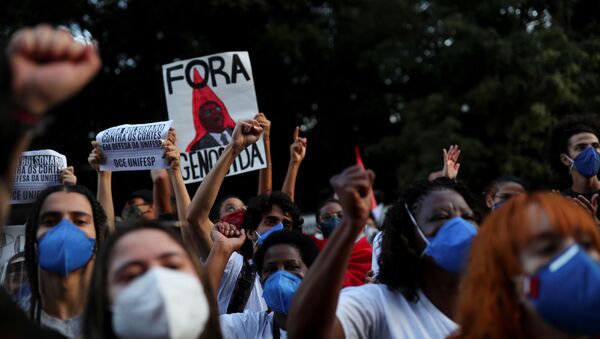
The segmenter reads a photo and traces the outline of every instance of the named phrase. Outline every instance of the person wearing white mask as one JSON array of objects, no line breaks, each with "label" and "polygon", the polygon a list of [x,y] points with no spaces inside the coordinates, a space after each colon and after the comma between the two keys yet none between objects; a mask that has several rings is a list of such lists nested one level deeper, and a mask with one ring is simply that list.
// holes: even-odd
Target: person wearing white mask
[{"label": "person wearing white mask", "polygon": [[120,228],[109,238],[98,254],[90,288],[84,322],[84,337],[91,338],[221,338],[217,314],[217,307],[209,284],[198,262],[189,253],[179,238],[158,222],[141,220],[131,225]]}]

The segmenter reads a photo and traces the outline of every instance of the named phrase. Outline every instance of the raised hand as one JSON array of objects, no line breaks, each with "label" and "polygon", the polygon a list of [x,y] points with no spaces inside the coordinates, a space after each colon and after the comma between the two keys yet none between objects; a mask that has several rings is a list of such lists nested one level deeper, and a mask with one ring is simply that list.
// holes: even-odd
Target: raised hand
[{"label": "raised hand", "polygon": [[74,167],[70,166],[65,168],[60,171],[60,180],[63,185],[67,185],[74,186],[77,184],[77,178],[74,174]]},{"label": "raised hand", "polygon": [[93,45],[86,45],[75,41],[70,33],[62,29],[55,29],[47,25],[39,25],[34,28],[24,28],[15,33],[9,45],[8,54],[13,77],[11,87],[15,103],[19,108],[31,114],[38,115],[74,95],[85,86],[100,69],[101,62],[96,49]]},{"label": "raised hand", "polygon": [[258,121],[254,120],[243,120],[237,122],[233,133],[231,142],[235,146],[239,152],[244,149],[248,146],[257,142],[263,130]]},{"label": "raised hand", "polygon": [[177,145],[169,140],[171,139],[167,139],[163,144],[163,147],[165,151],[165,155],[170,166],[170,170],[176,171],[180,169],[180,149],[176,146]]},{"label": "raised hand", "polygon": [[212,240],[214,244],[213,246],[217,245],[227,249],[227,250],[232,252],[240,249],[246,239],[246,235],[244,229],[239,230],[233,225],[226,222],[220,221],[215,224],[213,229],[210,235]]},{"label": "raised hand", "polygon": [[92,168],[93,168],[98,172],[100,172],[100,164],[103,164],[106,160],[105,156],[101,149],[100,144],[96,141],[95,140],[91,142],[93,149],[89,155],[88,158],[88,162]]},{"label": "raised hand", "polygon": [[578,195],[577,197],[573,198],[569,197],[569,199],[586,210],[596,221],[597,224],[600,224],[600,221],[597,216],[599,194],[597,193],[591,197],[591,201],[586,198],[582,195]]},{"label": "raised hand", "polygon": [[254,120],[258,121],[258,122],[263,129],[263,136],[265,139],[269,139],[270,135],[271,121],[267,119],[264,113],[258,113],[254,118]]},{"label": "raised hand", "polygon": [[458,159],[460,155],[461,151],[458,145],[451,145],[447,151],[444,147],[443,152],[443,156],[444,162],[442,171],[444,176],[450,179],[455,180],[457,177],[460,166],[460,163],[458,163]]},{"label": "raised hand", "polygon": [[292,162],[300,163],[305,157],[306,153],[307,139],[299,137],[299,127],[296,127],[294,133],[294,141],[290,147],[290,158]]},{"label": "raised hand", "polygon": [[332,177],[330,180],[331,185],[338,196],[342,206],[344,214],[344,220],[349,219],[357,232],[362,231],[365,223],[369,215],[370,207],[370,191],[375,175],[370,169],[365,171],[356,165],[347,168],[341,173]]}]

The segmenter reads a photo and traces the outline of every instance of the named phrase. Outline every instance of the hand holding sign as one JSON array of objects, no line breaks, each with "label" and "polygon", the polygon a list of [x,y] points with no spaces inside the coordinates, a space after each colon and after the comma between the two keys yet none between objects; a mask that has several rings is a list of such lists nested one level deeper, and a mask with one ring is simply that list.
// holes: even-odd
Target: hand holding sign
[{"label": "hand holding sign", "polygon": [[91,142],[93,149],[91,152],[88,157],[88,162],[92,168],[96,170],[96,172],[100,172],[100,164],[101,164],[105,163],[106,159],[102,151],[99,146],[99,144],[96,140]]},{"label": "hand holding sign", "polygon": [[299,163],[305,158],[306,153],[307,139],[299,137],[299,127],[295,127],[294,140],[290,147],[290,158],[292,162]]},{"label": "hand holding sign", "polygon": [[63,185],[75,186],[77,183],[77,178],[74,174],[74,166],[70,166],[65,168],[60,171],[60,180]]},{"label": "hand holding sign", "polygon": [[8,49],[13,78],[12,83],[12,91],[17,105],[22,109],[33,114],[40,114],[57,104],[70,97],[83,88],[100,69],[101,62],[96,49],[93,45],[84,45],[74,40],[71,34],[64,30],[53,28],[47,25],[39,25],[33,29],[25,28],[14,34]]},{"label": "hand holding sign", "polygon": [[166,157],[171,170],[175,171],[179,171],[180,169],[180,149],[173,143],[169,140],[167,139],[164,143],[163,147],[165,151],[165,155]]},{"label": "hand holding sign", "polygon": [[247,147],[257,142],[263,130],[258,121],[254,120],[242,120],[237,123],[233,133],[231,142],[234,147],[236,151],[240,152]]}]

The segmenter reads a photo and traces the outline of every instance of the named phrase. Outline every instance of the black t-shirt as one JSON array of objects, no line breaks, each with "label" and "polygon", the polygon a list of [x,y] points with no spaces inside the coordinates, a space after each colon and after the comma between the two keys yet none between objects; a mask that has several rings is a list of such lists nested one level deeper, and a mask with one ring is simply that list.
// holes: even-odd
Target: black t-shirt
[{"label": "black t-shirt", "polygon": [[0,337],[7,339],[12,339],[47,338],[57,339],[65,337],[58,333],[49,329],[44,329],[29,319],[26,315],[3,289],[0,287]]},{"label": "black t-shirt", "polygon": [[[581,195],[587,199],[591,202],[592,200],[593,195],[597,193],[600,194],[600,190],[596,191],[597,192],[585,193],[580,193],[573,191],[571,187],[569,187],[561,192],[561,195],[570,197],[575,198]],[[600,209],[599,207],[596,214],[599,219],[600,219]],[[599,199],[599,204],[600,202],[600,197]]]}]

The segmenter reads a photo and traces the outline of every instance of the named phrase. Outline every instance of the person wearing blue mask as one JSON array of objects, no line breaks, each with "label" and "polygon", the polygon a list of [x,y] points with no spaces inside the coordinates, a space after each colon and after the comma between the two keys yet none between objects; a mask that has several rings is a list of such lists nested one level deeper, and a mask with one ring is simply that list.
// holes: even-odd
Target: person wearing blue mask
[{"label": "person wearing blue mask", "polygon": [[598,172],[600,168],[600,118],[596,115],[571,115],[561,121],[552,129],[550,145],[550,155],[553,166],[556,172],[561,174],[565,177],[569,176],[571,180],[571,186],[561,192],[562,195],[573,198],[573,201],[580,205],[598,218],[598,193],[600,193],[600,180],[598,180]]},{"label": "person wearing blue mask", "polygon": [[595,221],[587,212],[560,195],[551,193],[532,193],[517,196],[508,201],[504,206],[491,214],[482,225],[481,231],[473,243],[472,253],[463,282],[457,310],[457,318],[462,328],[455,334],[454,339],[465,338],[592,338],[600,336],[600,236]]},{"label": "person wearing blue mask", "polygon": [[[368,272],[371,270],[371,265],[373,248],[365,234],[365,232],[361,232],[358,236],[352,249],[352,253],[349,262],[343,283],[343,287],[356,286],[363,285],[366,281]],[[344,215],[340,201],[333,198],[320,202],[316,219],[318,221],[317,226],[323,236],[324,240],[312,237],[320,251],[324,248],[335,229],[341,225]],[[367,225],[369,221],[365,221],[365,230],[375,228]],[[373,219],[369,218],[373,224]]]},{"label": "person wearing blue mask", "polygon": [[379,258],[380,268],[376,283],[340,290],[343,273],[349,257],[354,237],[362,231],[369,212],[370,201],[368,193],[373,180],[372,174],[354,166],[333,177],[331,182],[342,203],[344,214],[344,220],[319,256],[296,294],[289,317],[295,321],[288,326],[289,338],[443,338],[458,329],[454,313],[463,271],[469,255],[470,244],[477,231],[478,214],[472,208],[476,200],[463,186],[447,178],[439,178],[431,182],[423,181],[411,185],[402,196],[387,212],[383,227],[382,251]]},{"label": "person wearing blue mask", "polygon": [[519,177],[510,175],[502,175],[488,184],[484,191],[485,204],[489,211],[494,211],[504,204],[507,200],[516,195],[524,193],[527,191],[529,185],[525,180]]},{"label": "person wearing blue mask", "polygon": [[[318,249],[308,236],[296,232],[284,231],[278,231],[271,234],[253,256],[260,276],[260,281],[263,288],[263,296],[271,312],[248,312],[220,315],[220,323],[224,338],[241,338],[256,339],[287,338],[287,321],[292,299],[308,270],[318,254]],[[234,249],[241,244],[240,237],[234,238],[227,238],[222,233],[215,236],[215,247],[228,246],[224,243],[230,243],[230,249]]]},{"label": "person wearing blue mask", "polygon": [[25,253],[28,279],[31,290],[31,296],[21,301],[19,305],[29,312],[29,316],[43,326],[51,328],[70,338],[80,337],[82,333],[82,315],[85,305],[86,294],[94,264],[94,257],[107,232],[107,218],[102,208],[88,189],[82,186],[58,185],[49,188],[41,193],[33,207],[31,216],[26,223]]}]

